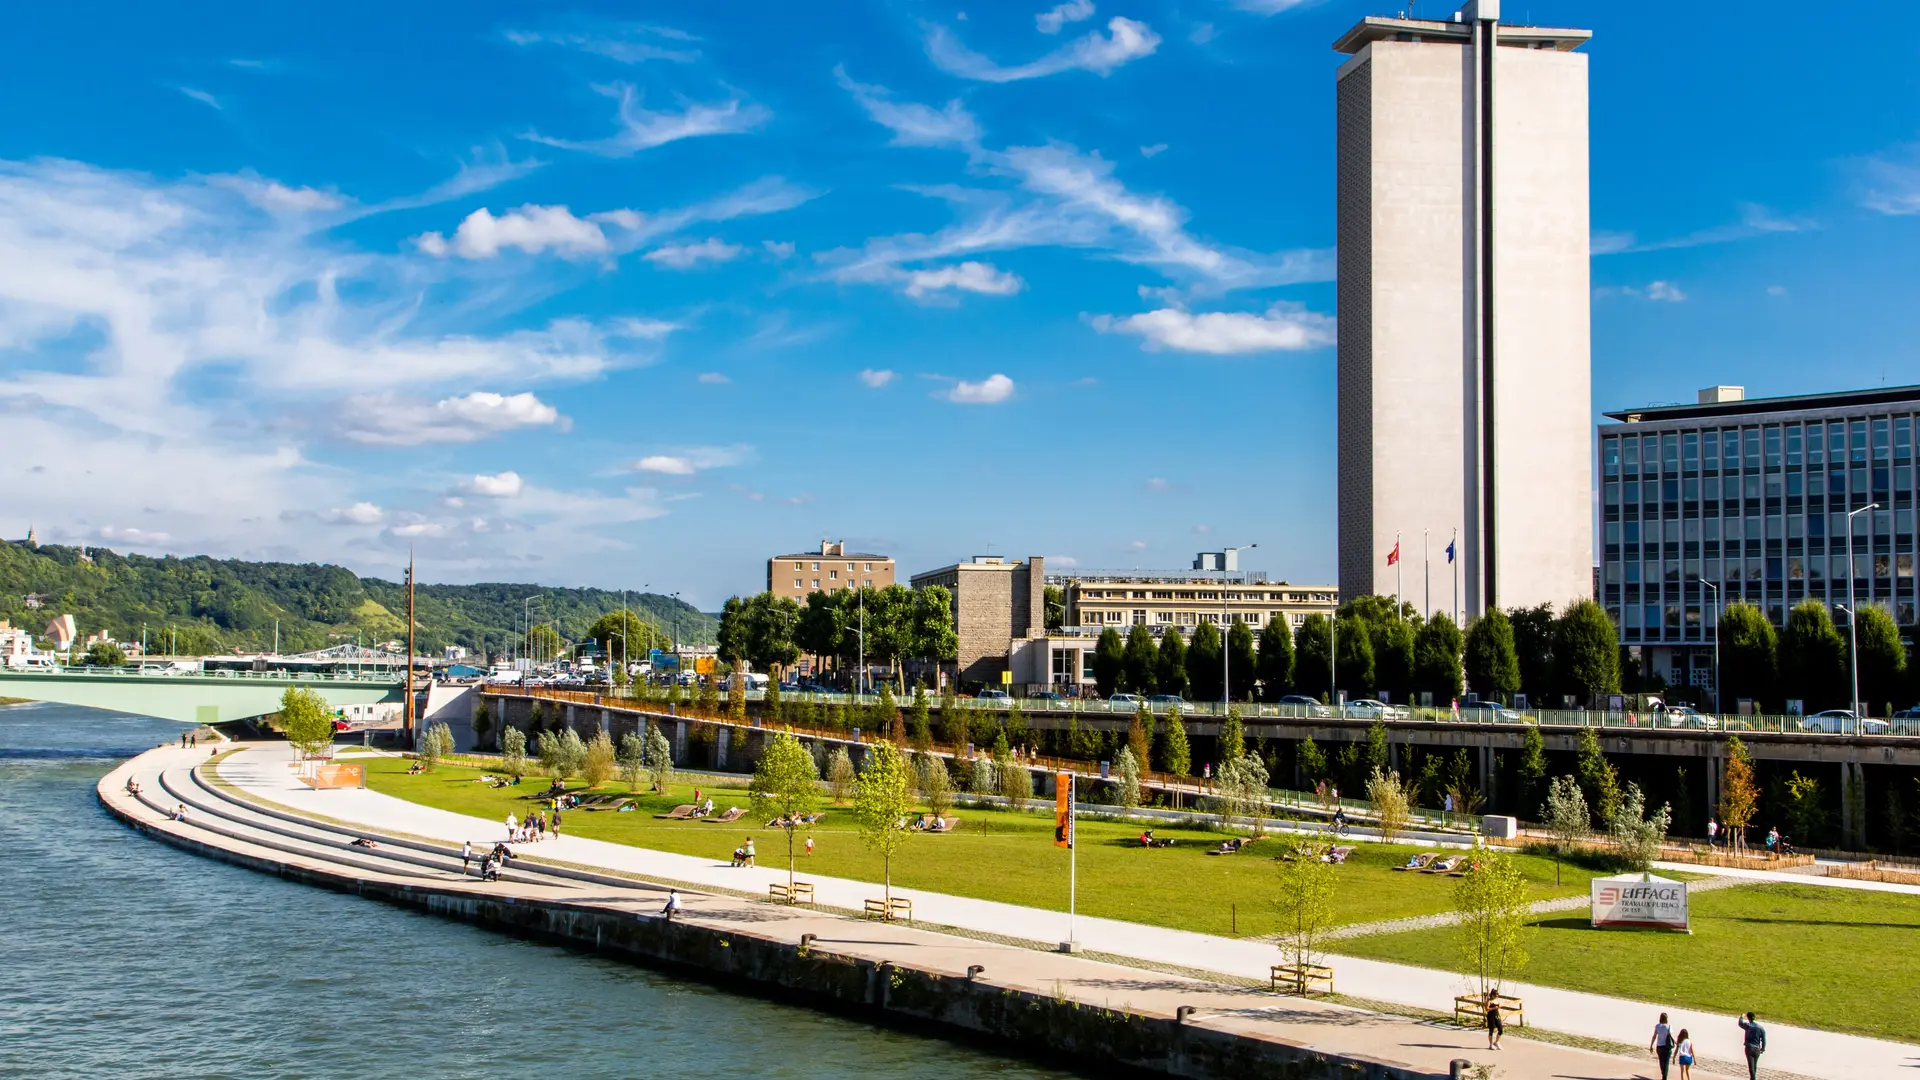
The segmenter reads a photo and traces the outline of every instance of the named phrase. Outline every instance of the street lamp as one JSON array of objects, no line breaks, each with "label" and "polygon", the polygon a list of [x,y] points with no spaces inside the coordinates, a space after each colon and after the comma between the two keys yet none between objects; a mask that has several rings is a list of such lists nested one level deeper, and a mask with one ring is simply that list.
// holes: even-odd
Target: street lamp
[{"label": "street lamp", "polygon": [[1697,582],[1714,591],[1714,664],[1715,710],[1716,715],[1724,715],[1722,700],[1720,665],[1719,626],[1721,613],[1719,587],[1703,578],[1697,577]]},{"label": "street lamp", "polygon": [[1221,554],[1221,599],[1222,605],[1221,640],[1223,683],[1222,690],[1222,716],[1230,706],[1230,652],[1228,648],[1228,634],[1230,623],[1227,587],[1228,562],[1237,562],[1238,551],[1257,548],[1257,542],[1246,545],[1223,547]]},{"label": "street lamp", "polygon": [[527,654],[532,653],[531,624],[530,610],[533,603],[545,599],[550,599],[550,594],[536,594],[523,599],[523,628],[525,649]]},{"label": "street lamp", "polygon": [[1878,509],[1878,503],[1870,503],[1847,514],[1847,544],[1848,604],[1842,607],[1848,612],[1849,632],[1850,710],[1856,717],[1860,714],[1857,666],[1857,619],[1854,614],[1857,604],[1854,593],[1857,574],[1853,552],[1853,518],[1859,514]]}]

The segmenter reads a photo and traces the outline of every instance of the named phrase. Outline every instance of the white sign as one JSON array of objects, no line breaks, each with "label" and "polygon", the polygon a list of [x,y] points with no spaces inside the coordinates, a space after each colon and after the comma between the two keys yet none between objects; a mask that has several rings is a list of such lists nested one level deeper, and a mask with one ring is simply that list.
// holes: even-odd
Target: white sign
[{"label": "white sign", "polygon": [[1591,921],[1594,928],[1659,929],[1690,931],[1686,882],[1659,878],[1649,874],[1631,875],[1597,877],[1591,880]]}]

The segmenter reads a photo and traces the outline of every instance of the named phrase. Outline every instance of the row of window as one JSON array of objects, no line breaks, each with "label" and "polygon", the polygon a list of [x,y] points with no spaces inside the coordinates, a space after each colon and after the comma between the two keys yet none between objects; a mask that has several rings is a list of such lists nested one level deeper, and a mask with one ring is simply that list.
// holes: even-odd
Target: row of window
[{"label": "row of window", "polygon": [[1655,471],[1656,463],[1661,473],[1741,468],[1753,469],[1833,462],[1906,461],[1913,459],[1914,417],[1907,415],[1812,422],[1704,428],[1696,431],[1670,431],[1646,434],[1602,435],[1602,472],[1609,477]]},{"label": "row of window", "polygon": [[[800,559],[793,562],[793,571],[800,572],[806,569]],[[818,561],[811,561],[811,572],[821,572],[822,564]],[[846,570],[851,573],[856,571],[856,562],[848,561],[845,565]],[[864,572],[869,573],[873,572],[874,563],[867,561],[864,565]]]},{"label": "row of window", "polygon": [[[1168,590],[1083,589],[1078,594],[1083,599],[1108,599],[1221,601],[1221,593],[1216,591]],[[1334,594],[1312,593],[1249,592],[1227,592],[1225,598],[1229,601],[1304,603],[1332,603]]]},{"label": "row of window", "polygon": [[[1621,628],[1627,641],[1692,640],[1710,640],[1715,626],[1715,608],[1711,605],[1671,603],[1608,605],[1608,611]],[[1909,598],[1896,604],[1894,610],[1895,617],[1901,624],[1910,624],[1915,620],[1916,604]],[[1782,625],[1787,607],[1786,602],[1770,602],[1763,605],[1769,619],[1777,626]]]},{"label": "row of window", "polygon": [[1732,502],[1744,497],[1749,502],[1787,497],[1832,495],[1839,498],[1849,492],[1858,498],[1871,492],[1912,491],[1913,467],[1905,466],[1880,466],[1808,471],[1752,473],[1741,476],[1669,478],[1656,481],[1608,481],[1603,484],[1602,501],[1608,508],[1639,503]]},{"label": "row of window", "polygon": [[[794,589],[799,590],[805,588],[816,590],[822,589],[822,581],[818,578],[811,579],[810,586],[803,583],[804,579],[796,578],[794,582]],[[829,576],[825,589],[829,591],[839,586],[837,571],[830,571]],[[870,577],[858,583],[866,587],[873,587],[873,581]],[[855,587],[856,582],[850,577],[845,583],[848,588]]]},{"label": "row of window", "polygon": [[[1845,544],[1848,515],[1841,513],[1821,514],[1777,513],[1736,515],[1677,518],[1660,521],[1604,522],[1602,536],[1603,544],[1669,543],[1728,540],[1823,539],[1830,534],[1838,545]],[[1855,542],[1884,541],[1892,535],[1911,540],[1915,525],[1915,511],[1908,509],[1876,510],[1851,517]]]},{"label": "row of window", "polygon": [[[1122,624],[1191,627],[1201,624],[1221,625],[1222,612],[1132,609],[1131,613],[1121,610],[1095,611],[1080,611],[1078,620],[1081,625]],[[1236,612],[1231,614],[1231,621],[1256,626],[1290,616],[1291,625],[1297,627],[1305,621],[1306,613],[1273,611],[1268,613],[1254,612]]]},{"label": "row of window", "polygon": [[[1762,558],[1693,559],[1610,562],[1602,569],[1605,584],[1693,581],[1703,575],[1709,582],[1752,580],[1823,580],[1830,576],[1833,580],[1844,581],[1847,576],[1847,556],[1835,555],[1829,557],[1773,556]],[[1854,576],[1858,579],[1899,577],[1913,577],[1914,556],[1910,553],[1888,554],[1856,554],[1853,558]]]}]

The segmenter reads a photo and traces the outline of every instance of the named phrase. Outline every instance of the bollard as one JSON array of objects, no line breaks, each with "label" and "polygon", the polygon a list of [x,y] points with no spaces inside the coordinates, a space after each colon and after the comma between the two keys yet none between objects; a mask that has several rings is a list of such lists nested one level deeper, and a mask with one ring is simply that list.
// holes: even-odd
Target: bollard
[{"label": "bollard", "polygon": [[1465,1080],[1468,1070],[1472,1068],[1472,1063],[1465,1059],[1452,1059],[1449,1064],[1449,1080]]},{"label": "bollard", "polygon": [[816,939],[816,935],[812,933],[803,933],[800,938],[799,944],[799,948],[804,951],[810,949],[814,940]]},{"label": "bollard", "polygon": [[970,965],[967,969],[966,976],[969,981],[973,981],[974,979],[985,971],[984,965]]},{"label": "bollard", "polygon": [[1175,1019],[1177,1024],[1184,1024],[1189,1016],[1196,1011],[1196,1007],[1190,1006],[1179,1006],[1176,1010],[1176,1014]]}]

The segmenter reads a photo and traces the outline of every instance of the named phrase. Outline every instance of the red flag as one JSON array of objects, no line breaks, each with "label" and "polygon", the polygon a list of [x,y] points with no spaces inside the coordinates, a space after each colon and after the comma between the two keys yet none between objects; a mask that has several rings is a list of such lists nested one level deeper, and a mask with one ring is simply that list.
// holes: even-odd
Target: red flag
[{"label": "red flag", "polygon": [[1396,565],[1399,560],[1400,555],[1399,550],[1399,544],[1397,541],[1395,546],[1389,554],[1386,561],[1388,566]]}]

